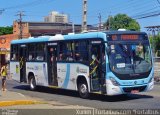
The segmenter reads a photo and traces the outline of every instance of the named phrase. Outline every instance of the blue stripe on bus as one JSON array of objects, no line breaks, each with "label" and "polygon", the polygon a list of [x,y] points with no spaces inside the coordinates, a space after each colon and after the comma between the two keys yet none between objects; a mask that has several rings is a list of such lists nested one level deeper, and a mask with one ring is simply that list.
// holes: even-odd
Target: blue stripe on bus
[{"label": "blue stripe on bus", "polygon": [[62,86],[62,88],[65,88],[66,89],[68,85],[70,76],[70,64],[67,64],[67,68],[66,75],[64,82]]}]

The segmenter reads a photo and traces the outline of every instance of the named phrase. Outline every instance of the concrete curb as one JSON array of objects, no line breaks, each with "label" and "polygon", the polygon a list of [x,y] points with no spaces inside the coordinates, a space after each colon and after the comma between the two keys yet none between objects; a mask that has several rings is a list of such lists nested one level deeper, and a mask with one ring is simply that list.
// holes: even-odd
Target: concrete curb
[{"label": "concrete curb", "polygon": [[17,105],[25,105],[38,104],[47,104],[44,102],[31,100],[14,100],[12,101],[0,101],[0,107],[10,106]]}]

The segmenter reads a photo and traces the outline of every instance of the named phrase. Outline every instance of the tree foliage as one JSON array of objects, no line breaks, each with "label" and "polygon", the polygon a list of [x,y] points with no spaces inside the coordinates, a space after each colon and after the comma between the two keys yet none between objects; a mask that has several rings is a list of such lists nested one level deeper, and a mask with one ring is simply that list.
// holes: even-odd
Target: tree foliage
[{"label": "tree foliage", "polygon": [[12,34],[13,32],[13,27],[12,26],[8,26],[6,27],[0,27],[0,35]]},{"label": "tree foliage", "polygon": [[138,22],[125,14],[117,14],[117,15],[113,17],[111,15],[104,24],[105,27],[109,27],[110,25],[110,30],[117,30],[121,28],[123,28],[129,30],[135,30],[140,31],[140,26]]},{"label": "tree foliage", "polygon": [[160,56],[160,35],[156,35],[155,37],[152,36],[148,39],[150,39],[151,47],[154,48],[157,55],[158,56]]}]

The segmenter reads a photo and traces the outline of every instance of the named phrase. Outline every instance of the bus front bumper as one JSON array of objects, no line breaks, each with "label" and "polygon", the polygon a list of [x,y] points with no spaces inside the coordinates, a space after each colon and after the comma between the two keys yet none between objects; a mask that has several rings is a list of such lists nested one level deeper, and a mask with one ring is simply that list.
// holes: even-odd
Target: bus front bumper
[{"label": "bus front bumper", "polygon": [[154,81],[151,81],[150,83],[142,85],[130,86],[118,86],[112,85],[114,84],[110,81],[112,80],[106,80],[106,85],[107,95],[117,95],[126,94],[137,93],[145,91],[149,91],[153,89],[154,85]]}]

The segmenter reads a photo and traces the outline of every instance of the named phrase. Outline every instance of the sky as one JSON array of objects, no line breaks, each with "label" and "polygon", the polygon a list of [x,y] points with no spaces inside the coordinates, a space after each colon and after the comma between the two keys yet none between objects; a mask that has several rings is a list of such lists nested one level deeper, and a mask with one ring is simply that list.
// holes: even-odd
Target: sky
[{"label": "sky", "polygon": [[[14,23],[12,22],[19,19],[19,17],[15,15],[17,15],[19,11],[23,11],[23,12],[25,16],[23,16],[23,21],[32,21],[36,22],[43,21],[45,16],[50,15],[48,14],[52,11],[57,11],[61,13],[68,14],[69,18],[69,21],[74,23],[75,24],[81,24],[82,22],[82,1],[84,0],[0,0],[0,10],[4,10],[0,15],[0,26],[10,26]],[[135,19],[138,21],[141,27],[141,31],[145,31],[147,30],[143,27],[149,26],[160,25],[160,15],[152,17],[147,18],[137,19],[139,17],[154,14],[160,13],[160,0],[88,0],[87,5],[87,24],[95,25],[99,23],[98,17],[100,13],[102,18],[102,22],[106,21],[109,15],[114,16],[119,13],[124,14],[126,14],[131,17]]]}]

